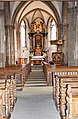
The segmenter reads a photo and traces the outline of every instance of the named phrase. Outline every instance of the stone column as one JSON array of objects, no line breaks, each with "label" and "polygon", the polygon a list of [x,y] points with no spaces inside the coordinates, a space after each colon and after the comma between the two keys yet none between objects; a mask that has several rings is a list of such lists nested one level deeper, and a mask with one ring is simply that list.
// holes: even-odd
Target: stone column
[{"label": "stone column", "polygon": [[69,8],[69,32],[68,45],[68,65],[70,66],[74,66],[75,64],[75,58],[74,60],[75,56],[74,58],[75,54],[75,50],[76,40],[76,24],[77,26],[76,21],[77,14],[76,9],[77,11],[76,7],[71,7],[73,8]]},{"label": "stone column", "polygon": [[63,45],[62,50],[64,54],[64,63],[67,64],[68,64],[68,49],[67,51],[68,47],[67,45],[68,43],[68,2],[63,2],[63,11],[62,9],[63,13],[63,21],[62,19],[63,25],[63,31],[61,35],[61,39],[64,40],[64,44]]},{"label": "stone column", "polygon": [[5,20],[5,28],[6,42],[6,63],[9,64],[14,64],[15,62],[15,50],[14,45],[15,47],[14,40],[14,26],[11,25],[10,16],[10,2],[4,2],[4,6]]},{"label": "stone column", "polygon": [[74,55],[75,65],[78,65],[78,5],[77,7],[77,12],[76,17],[77,15],[76,22],[76,40],[75,45],[75,49],[74,52],[75,50]]},{"label": "stone column", "polygon": [[1,9],[0,12],[0,67],[5,67],[5,34],[4,21],[4,13]]},{"label": "stone column", "polygon": [[10,25],[9,27],[10,23],[10,2],[4,2],[4,6],[5,20],[5,28],[6,42],[6,63],[9,64],[11,63],[11,58],[10,60],[11,56],[10,53],[11,55],[10,50],[10,36],[11,34],[10,29]]},{"label": "stone column", "polygon": [[[16,30],[16,39],[14,38],[16,40],[16,43],[17,43],[17,58],[18,58],[18,61],[20,57],[20,52],[21,52],[21,40],[20,40],[20,30],[19,30],[20,29],[20,26],[18,24],[15,29]],[[14,35],[15,35],[15,32]],[[19,62],[19,61],[18,62]]]},{"label": "stone column", "polygon": [[13,64],[15,63],[15,48],[14,35],[14,26],[10,25],[9,24],[10,34],[10,63]]}]

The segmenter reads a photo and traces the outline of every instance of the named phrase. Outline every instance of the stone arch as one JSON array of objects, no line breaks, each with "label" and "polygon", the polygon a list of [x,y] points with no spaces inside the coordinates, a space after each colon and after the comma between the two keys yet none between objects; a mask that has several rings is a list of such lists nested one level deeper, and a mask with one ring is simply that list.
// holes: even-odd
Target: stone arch
[{"label": "stone arch", "polygon": [[[23,12],[24,12],[24,11],[28,5],[30,5],[33,1],[30,1],[30,2],[25,2],[23,1],[23,2],[20,2],[20,4],[17,6],[16,10],[15,10],[12,18],[12,25],[15,25],[16,26],[16,24],[19,30],[19,25],[20,25],[20,22],[19,21],[21,21],[23,18],[26,18],[28,22],[28,25],[30,27],[30,25],[28,19],[26,18],[26,16],[30,11],[29,12],[22,15]],[[44,3],[53,13],[54,14],[57,22],[57,24],[60,24],[61,23],[60,17],[58,12],[57,9],[55,7],[51,2],[48,2],[48,1],[47,2],[44,2],[44,1],[42,3]],[[41,9],[41,8],[35,8],[31,10],[32,12],[36,10],[36,11],[39,11],[42,10],[42,12],[47,12],[47,14],[49,14],[49,16],[54,17],[51,15],[52,14],[47,11],[47,10],[44,9]],[[19,43],[20,40],[20,37],[18,36],[17,40],[19,40],[19,41],[17,41]],[[18,14],[20,14],[17,21],[16,21],[16,18],[17,18]],[[41,15],[44,21],[44,16],[43,17],[41,12]],[[17,31],[19,34],[18,35],[20,35],[20,32],[19,31]],[[21,9],[22,9],[21,13],[20,12]],[[22,18],[21,16],[23,16]],[[22,19],[20,20],[20,18]],[[27,4],[25,5],[25,4]],[[24,15],[24,16],[23,15]],[[18,22],[17,22],[18,21]],[[46,24],[47,25],[47,24]],[[19,49],[19,48],[18,48]]]},{"label": "stone arch", "polygon": [[[45,2],[47,1],[43,1],[43,3],[47,5],[53,12],[54,13],[58,23],[60,24],[61,20],[60,21],[60,17],[57,10],[53,4],[49,1]],[[20,3],[15,10],[13,15],[12,18],[12,23],[14,26],[16,18],[16,17],[18,14],[20,10],[27,2],[25,1],[21,2]],[[31,0],[31,2],[27,4],[27,6],[31,3],[33,2]]]}]

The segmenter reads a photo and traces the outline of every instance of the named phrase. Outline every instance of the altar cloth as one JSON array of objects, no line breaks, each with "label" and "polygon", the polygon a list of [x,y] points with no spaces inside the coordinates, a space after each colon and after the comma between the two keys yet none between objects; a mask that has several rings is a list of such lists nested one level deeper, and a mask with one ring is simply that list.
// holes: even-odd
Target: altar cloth
[{"label": "altar cloth", "polygon": [[30,64],[34,65],[32,64],[42,64],[43,60],[44,60],[44,56],[33,56],[31,60],[33,62]]},{"label": "altar cloth", "polygon": [[44,56],[33,56],[31,60],[44,60]]},{"label": "altar cloth", "polygon": [[33,56],[32,59],[40,59],[44,58],[44,56]]}]

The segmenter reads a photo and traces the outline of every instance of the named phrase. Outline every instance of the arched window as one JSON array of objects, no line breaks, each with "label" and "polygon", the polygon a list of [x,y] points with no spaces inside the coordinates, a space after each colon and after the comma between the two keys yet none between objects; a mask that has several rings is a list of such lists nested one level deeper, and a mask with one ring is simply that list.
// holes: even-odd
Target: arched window
[{"label": "arched window", "polygon": [[21,47],[25,47],[26,45],[26,25],[24,19],[21,23],[20,29],[21,35]]},{"label": "arched window", "polygon": [[75,8],[77,5],[77,1],[75,1]]},{"label": "arched window", "polygon": [[56,40],[56,24],[54,20],[52,20],[51,25],[51,40]]},{"label": "arched window", "polygon": [[[51,35],[51,41],[58,39],[56,37],[56,30],[57,30],[55,21],[53,19],[51,22],[51,27],[50,25],[51,29],[51,33],[50,31]],[[57,50],[57,45],[53,45],[55,44],[51,45],[52,51],[52,52],[56,52]]]}]

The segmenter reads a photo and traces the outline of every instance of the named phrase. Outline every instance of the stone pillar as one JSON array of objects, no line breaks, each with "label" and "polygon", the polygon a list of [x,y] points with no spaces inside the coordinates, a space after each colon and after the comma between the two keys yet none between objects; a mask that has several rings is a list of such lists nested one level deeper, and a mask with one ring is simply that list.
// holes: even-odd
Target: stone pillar
[{"label": "stone pillar", "polygon": [[74,55],[75,65],[78,65],[78,5],[77,7],[77,12],[76,17],[77,15],[76,22],[76,40],[75,45],[75,49],[74,52],[75,50]]},{"label": "stone pillar", "polygon": [[4,21],[4,13],[1,9],[0,12],[0,67],[5,67],[5,34]]},{"label": "stone pillar", "polygon": [[14,26],[10,25],[9,27],[10,31],[10,54],[11,52],[10,57],[10,63],[13,64],[15,63],[15,47],[14,34]]},{"label": "stone pillar", "polygon": [[61,35],[61,39],[64,40],[64,44],[63,45],[62,50],[64,54],[64,63],[67,64],[68,64],[68,49],[67,51],[68,47],[67,45],[68,43],[68,2],[63,2],[63,11],[62,9],[63,13],[62,12],[63,16],[63,20],[62,18],[63,26],[63,31]]},{"label": "stone pillar", "polygon": [[15,47],[14,40],[14,26],[11,25],[10,16],[10,2],[4,2],[4,6],[5,20],[5,28],[6,42],[6,63],[9,64],[14,64],[15,62],[15,49],[14,45]]},{"label": "stone pillar", "polygon": [[70,66],[74,66],[75,64],[75,58],[74,60],[75,56],[74,58],[75,54],[75,50],[76,40],[76,24],[77,26],[76,21],[76,16],[77,16],[76,12],[77,14],[76,9],[77,11],[76,7],[71,7],[73,8],[69,8],[69,32],[68,45],[68,65]]},{"label": "stone pillar", "polygon": [[[17,57],[19,61],[20,53],[21,52],[21,40],[20,40],[20,30],[19,29],[20,29],[20,26],[19,25],[15,28],[16,29]],[[20,62],[18,61],[18,62]],[[15,33],[14,33],[15,34]]]},{"label": "stone pillar", "polygon": [[11,56],[10,53],[11,55],[10,50],[11,46],[10,45],[10,37],[11,33],[10,30],[10,25],[9,27],[10,23],[10,2],[4,2],[4,6],[5,20],[5,28],[6,42],[6,63],[9,64],[11,63]]}]

